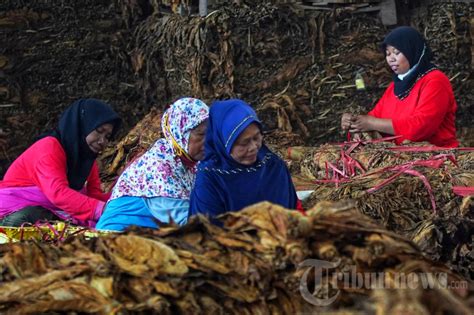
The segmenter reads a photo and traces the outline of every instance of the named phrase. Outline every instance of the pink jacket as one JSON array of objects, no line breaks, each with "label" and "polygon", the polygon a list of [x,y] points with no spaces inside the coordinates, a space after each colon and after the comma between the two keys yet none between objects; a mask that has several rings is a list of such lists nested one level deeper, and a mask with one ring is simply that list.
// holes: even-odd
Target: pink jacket
[{"label": "pink jacket", "polygon": [[[101,189],[101,185],[97,163],[95,161],[87,180],[84,189],[80,192],[72,189],[68,186],[67,173],[67,164],[66,155],[59,141],[53,137],[46,137],[36,142],[17,158],[9,168],[0,184],[0,192],[9,190],[8,194],[9,198],[21,198],[20,193],[11,194],[12,188],[16,188],[23,187],[28,188],[37,187],[41,191],[51,204],[60,209],[74,218],[84,222],[89,220],[97,221],[101,214],[105,202],[109,198],[110,194],[104,194]],[[0,216],[5,215],[6,209],[2,209],[2,202],[0,202]],[[28,205],[33,205],[30,200]],[[8,200],[4,200],[5,206]],[[37,205],[43,205],[40,201]]]}]

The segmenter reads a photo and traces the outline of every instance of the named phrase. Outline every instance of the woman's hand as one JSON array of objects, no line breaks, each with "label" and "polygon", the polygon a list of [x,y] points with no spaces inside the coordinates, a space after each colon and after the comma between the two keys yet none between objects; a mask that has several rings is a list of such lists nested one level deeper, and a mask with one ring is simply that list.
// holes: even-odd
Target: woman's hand
[{"label": "woman's hand", "polygon": [[343,113],[342,117],[341,118],[341,127],[343,131],[349,130],[350,126],[351,126],[351,122],[353,115],[350,113]]},{"label": "woman's hand", "polygon": [[363,132],[370,131],[374,130],[374,125],[376,122],[377,118],[367,115],[357,115],[352,118],[352,120],[350,126],[350,132]]},{"label": "woman's hand", "polygon": [[391,135],[395,134],[392,123],[392,119],[386,119],[378,118],[368,115],[356,115],[358,116],[353,116],[349,131],[352,133],[372,131],[376,131],[387,134]]}]

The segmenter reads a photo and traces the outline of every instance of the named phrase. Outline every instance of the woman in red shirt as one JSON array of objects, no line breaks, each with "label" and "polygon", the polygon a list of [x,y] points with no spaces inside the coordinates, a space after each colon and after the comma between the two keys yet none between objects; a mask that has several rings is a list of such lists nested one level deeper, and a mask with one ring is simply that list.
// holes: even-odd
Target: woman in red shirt
[{"label": "woman in red shirt", "polygon": [[102,193],[96,157],[106,146],[111,138],[115,135],[120,124],[120,118],[107,103],[94,99],[80,99],[67,108],[61,117],[58,126],[55,130],[44,135],[16,159],[9,168],[0,184],[0,225],[7,226],[19,226],[25,223],[34,223],[39,220],[53,220],[57,219],[68,220],[75,224],[93,226],[100,216],[109,195]]},{"label": "woman in red shirt", "polygon": [[395,29],[387,35],[382,44],[388,64],[393,72],[393,80],[373,110],[366,115],[353,115],[349,113],[343,113],[341,120],[341,127],[353,133],[369,131],[377,131],[383,134],[401,136],[395,140],[398,145],[406,140],[415,142],[426,141],[434,145],[442,147],[458,147],[458,142],[456,138],[455,115],[457,106],[449,79],[431,63],[432,57],[431,51],[422,35],[412,27],[403,26]]}]

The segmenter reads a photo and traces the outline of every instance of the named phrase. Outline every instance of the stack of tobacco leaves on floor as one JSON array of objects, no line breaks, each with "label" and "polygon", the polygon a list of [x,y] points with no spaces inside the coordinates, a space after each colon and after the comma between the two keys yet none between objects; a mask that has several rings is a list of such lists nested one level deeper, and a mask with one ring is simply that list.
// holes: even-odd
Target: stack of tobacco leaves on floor
[{"label": "stack of tobacco leaves on floor", "polygon": [[[15,243],[0,246],[0,312],[17,314],[52,312],[134,313],[153,312],[168,314],[290,314],[320,310],[335,314],[375,314],[404,313],[429,314],[434,312],[448,314],[470,314],[474,306],[474,289],[471,284],[441,265],[436,265],[426,260],[410,242],[376,224],[356,210],[353,203],[321,202],[310,211],[307,216],[267,203],[261,203],[221,217],[221,226],[214,225],[202,217],[196,217],[183,227],[164,225],[159,231],[134,228],[128,232],[90,239],[77,237],[60,244],[32,243]],[[373,287],[374,283],[360,283],[350,277],[343,278],[350,272],[364,274],[379,272],[384,285]],[[397,276],[410,274],[409,289],[397,289]],[[333,303],[323,308],[308,303],[330,298],[338,294]],[[433,289],[422,289],[421,275],[429,276],[433,284]],[[311,269],[326,269],[322,278],[307,277]],[[459,283],[458,290],[447,289],[445,284]]]},{"label": "stack of tobacco leaves on floor", "polygon": [[[474,171],[474,148],[442,149],[431,146],[427,143],[412,143],[401,146],[397,146],[391,142],[381,141],[381,139],[371,139],[367,138],[367,140],[348,142],[344,142],[333,144],[326,144],[316,147],[295,146],[286,148],[280,152],[286,160],[293,174],[302,176],[309,179],[323,179],[332,174],[331,163],[337,168],[346,168],[346,176],[353,176],[363,174],[368,170],[407,163],[419,159],[429,159],[439,154],[454,155],[455,162],[450,166],[454,166],[458,169],[471,173]],[[347,164],[352,167],[354,171],[351,175]],[[331,174],[325,174],[329,171]]]},{"label": "stack of tobacco leaves on floor", "polygon": [[332,200],[351,199],[356,201],[360,211],[376,220],[389,229],[407,237],[415,242],[427,256],[434,260],[446,263],[466,276],[474,280],[474,202],[472,198],[459,196],[453,191],[453,187],[474,187],[474,149],[457,149],[435,150],[428,146],[408,145],[400,148],[390,144],[376,143],[358,144],[354,142],[337,145],[327,145],[316,148],[290,148],[290,157],[299,161],[290,161],[290,169],[295,176],[313,180],[315,192],[304,202],[307,208],[322,200]]}]

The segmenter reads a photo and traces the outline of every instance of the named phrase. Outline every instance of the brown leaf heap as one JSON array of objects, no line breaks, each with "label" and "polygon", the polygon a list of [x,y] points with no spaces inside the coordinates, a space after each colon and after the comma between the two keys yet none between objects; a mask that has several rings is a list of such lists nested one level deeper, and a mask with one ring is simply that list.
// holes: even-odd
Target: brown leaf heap
[{"label": "brown leaf heap", "polygon": [[[297,180],[302,178],[313,183],[310,187],[315,190],[305,202],[305,207],[310,207],[320,201],[351,199],[356,201],[360,211],[376,220],[387,228],[407,237],[416,243],[430,259],[448,263],[452,268],[474,280],[474,202],[471,197],[460,197],[453,192],[453,186],[474,187],[474,151],[459,149],[433,150],[422,151],[430,148],[419,144],[406,145],[400,150],[392,144],[382,143],[368,143],[350,151],[350,144],[326,145],[318,147],[297,147],[290,151],[290,168]],[[343,155],[348,156],[361,167],[355,167],[353,176],[339,177],[340,183],[320,181],[314,184],[314,180],[334,179],[332,170],[328,163],[348,172],[348,164],[343,163]],[[439,167],[432,167],[431,161],[440,162]],[[404,166],[410,166],[407,173],[400,172]]]},{"label": "brown leaf heap", "polygon": [[185,226],[164,225],[158,230],[133,228],[129,231],[90,239],[75,237],[57,246],[37,242],[4,244],[0,246],[0,313],[21,314],[52,312],[87,312],[103,314],[143,313],[184,314],[289,314],[322,310],[302,299],[301,286],[314,287],[314,280],[301,280],[307,269],[297,267],[308,258],[340,263],[337,267],[324,276],[324,280],[335,273],[352,269],[358,272],[385,272],[385,281],[390,284],[397,272],[444,273],[449,281],[457,281],[465,284],[462,290],[450,290],[440,287],[422,291],[419,283],[402,290],[361,287],[352,288],[328,281],[313,292],[316,297],[327,292],[339,292],[338,300],[324,309],[329,313],[360,313],[383,314],[408,311],[468,313],[473,304],[474,292],[472,286],[443,266],[433,264],[424,258],[416,247],[402,237],[386,230],[359,212],[352,202],[326,202],[318,204],[305,215],[264,202],[233,213],[222,215],[220,226],[212,225],[205,217],[195,217]]}]

